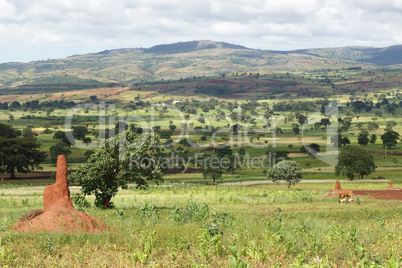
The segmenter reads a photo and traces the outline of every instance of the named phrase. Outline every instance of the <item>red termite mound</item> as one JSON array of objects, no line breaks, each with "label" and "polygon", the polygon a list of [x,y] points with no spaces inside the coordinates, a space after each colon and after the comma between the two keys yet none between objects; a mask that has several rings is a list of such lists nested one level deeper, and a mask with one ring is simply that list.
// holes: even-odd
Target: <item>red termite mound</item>
[{"label": "red termite mound", "polygon": [[73,233],[79,232],[92,233],[100,233],[111,230],[102,219],[86,214],[75,209],[70,198],[70,193],[67,181],[67,163],[64,155],[58,155],[56,181],[54,185],[49,185],[45,187],[43,198],[44,202],[44,211],[30,220],[25,219],[11,225],[10,231],[17,232],[39,232],[48,231],[52,232]]},{"label": "red termite mound", "polygon": [[339,194],[342,190],[341,185],[340,187],[340,182],[338,181],[336,181],[335,188],[336,189],[332,190],[326,194],[325,195],[324,197],[328,198],[336,196],[340,195]]}]

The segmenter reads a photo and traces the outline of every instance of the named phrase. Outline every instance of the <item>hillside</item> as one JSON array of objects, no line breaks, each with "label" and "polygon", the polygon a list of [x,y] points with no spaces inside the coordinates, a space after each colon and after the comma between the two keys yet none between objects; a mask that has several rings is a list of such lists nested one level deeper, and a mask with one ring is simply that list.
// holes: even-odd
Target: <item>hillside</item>
[{"label": "hillside", "polygon": [[396,46],[382,49],[354,47],[283,51],[256,50],[237,45],[219,42],[205,41],[193,41],[159,45],[149,48],[131,48],[101,51],[101,52],[82,55],[76,55],[56,60],[37,61],[28,63],[6,63],[0,64],[0,94],[17,94],[38,92],[38,86],[42,92],[53,92],[55,88],[66,90],[71,90],[136,83],[136,82],[170,80],[189,78],[241,73],[257,72],[262,74],[274,71],[281,72],[306,71],[320,69],[339,69],[359,66],[365,68],[375,67],[374,63],[380,65],[397,64],[402,63],[402,46]]},{"label": "hillside", "polygon": [[315,49],[311,49],[297,50],[292,53],[298,53],[315,56],[342,60],[351,60],[359,62],[371,63],[377,65],[383,66],[394,65],[402,64],[402,45],[396,45],[392,46],[383,48],[363,47],[352,47],[330,48]]}]

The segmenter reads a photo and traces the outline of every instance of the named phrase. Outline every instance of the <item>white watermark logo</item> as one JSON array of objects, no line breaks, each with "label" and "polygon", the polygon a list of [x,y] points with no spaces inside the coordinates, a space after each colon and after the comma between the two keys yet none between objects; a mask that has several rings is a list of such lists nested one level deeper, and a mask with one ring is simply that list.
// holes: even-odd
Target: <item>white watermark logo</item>
[{"label": "white watermark logo", "polygon": [[[151,143],[160,148],[170,148],[174,154],[160,159],[140,159],[132,156],[132,165],[140,166],[147,162],[151,162],[160,167],[173,168],[181,167],[182,170],[189,166],[205,168],[206,165],[212,166],[219,166],[223,169],[244,168],[267,168],[274,165],[278,158],[272,155],[277,147],[279,140],[292,135],[292,125],[284,115],[274,114],[267,116],[245,116],[241,103],[237,103],[236,109],[228,116],[217,116],[214,121],[211,117],[202,115],[185,115],[182,110],[173,105],[164,103],[151,104],[150,113],[146,115],[134,114],[123,116],[118,114],[115,105],[100,102],[96,104],[92,103],[80,104],[70,110],[66,117],[64,127],[67,139],[78,148],[94,149],[102,143],[91,143],[77,142],[74,136],[74,121],[82,111],[97,116],[97,138],[101,141],[124,132],[128,129],[143,136],[158,133],[165,142],[159,144]],[[294,135],[301,135],[300,141],[305,149],[309,154],[331,166],[336,166],[338,159],[338,143],[331,144],[338,139],[338,109],[337,102],[333,102],[321,108],[321,111],[308,115],[301,126],[301,134],[295,132]],[[250,157],[250,155],[231,154],[218,157],[212,157],[200,152],[212,150],[223,146],[230,148],[246,148],[267,149],[266,157]],[[317,126],[325,130],[325,153],[314,146],[318,133],[306,134],[311,130],[317,129]],[[196,148],[193,158],[180,156],[177,151],[181,146]],[[169,128],[162,129],[157,123],[164,122],[170,119]],[[120,151],[124,151],[124,146],[131,146],[126,139],[120,146]],[[195,140],[194,136],[202,135],[203,141]],[[194,127],[197,123],[201,121],[201,126]],[[281,144],[286,144],[286,139],[282,139]],[[265,142],[259,141],[262,136]],[[284,129],[289,132],[284,135]],[[219,127],[215,124],[219,120]]]}]

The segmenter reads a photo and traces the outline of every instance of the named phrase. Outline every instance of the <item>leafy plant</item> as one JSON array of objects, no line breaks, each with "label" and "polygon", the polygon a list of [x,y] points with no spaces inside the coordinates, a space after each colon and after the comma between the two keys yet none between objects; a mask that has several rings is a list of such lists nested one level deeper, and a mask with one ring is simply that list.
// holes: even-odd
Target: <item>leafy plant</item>
[{"label": "leafy plant", "polygon": [[192,220],[197,221],[201,221],[205,219],[208,215],[209,213],[209,209],[208,205],[204,204],[203,205],[197,204],[193,202],[189,202],[191,203],[186,204],[184,208],[180,209],[177,205],[175,205],[173,211],[171,211],[171,216],[176,222],[181,223],[186,222]]},{"label": "leafy plant", "polygon": [[53,256],[55,253],[56,248],[55,243],[53,240],[52,236],[48,235],[47,236],[43,238],[42,243],[41,241],[40,246],[39,248],[42,254],[45,255],[49,256]]},{"label": "leafy plant", "polygon": [[86,209],[91,207],[91,205],[85,198],[85,196],[80,193],[74,193],[76,194],[72,195],[71,199],[73,203],[74,204],[76,209],[82,211]]},{"label": "leafy plant", "polygon": [[138,212],[139,216],[143,218],[144,219],[150,220],[154,220],[157,216],[156,215],[157,210],[155,205],[151,202],[149,203],[147,202],[144,206],[140,208]]}]

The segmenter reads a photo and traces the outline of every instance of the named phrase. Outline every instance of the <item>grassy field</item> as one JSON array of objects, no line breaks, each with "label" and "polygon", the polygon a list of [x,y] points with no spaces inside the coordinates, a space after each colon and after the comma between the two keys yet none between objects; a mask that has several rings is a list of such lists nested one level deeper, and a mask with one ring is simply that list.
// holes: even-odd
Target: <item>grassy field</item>
[{"label": "grassy field", "polygon": [[[87,146],[80,140],[71,148],[71,154],[67,158],[70,170],[74,170],[86,160],[84,152],[98,148],[97,132],[109,128],[113,129],[119,120],[140,125],[141,121],[132,117],[139,116],[147,129],[156,126],[167,132],[171,124],[177,126],[170,139],[177,141],[185,137],[201,147],[178,144],[164,150],[167,155],[174,153],[187,159],[194,158],[196,154],[214,157],[215,151],[203,148],[212,144],[211,134],[194,131],[198,127],[212,126],[223,130],[216,136],[215,145],[233,141],[232,151],[237,154],[242,146],[250,158],[261,159],[267,156],[267,150],[286,151],[303,169],[303,181],[290,190],[283,184],[262,184],[243,187],[238,185],[244,182],[267,180],[265,167],[251,167],[225,172],[217,185],[208,185],[201,172],[164,175],[165,184],[161,187],[150,186],[148,190],[140,191],[132,185],[112,199],[116,208],[104,210],[93,207],[81,207],[86,213],[103,218],[115,231],[99,235],[45,233],[5,234],[0,240],[0,267],[144,267],[401,267],[402,235],[402,202],[395,200],[380,200],[361,195],[353,204],[339,204],[336,198],[323,198],[323,195],[334,188],[334,180],[340,180],[343,188],[358,190],[386,190],[391,179],[395,187],[402,188],[402,147],[399,143],[385,154],[381,137],[389,123],[397,133],[402,133],[400,79],[402,75],[399,70],[350,70],[339,68],[289,73],[265,70],[257,79],[254,74],[229,74],[225,77],[195,77],[186,79],[124,85],[116,87],[102,87],[38,94],[0,95],[0,102],[25,101],[73,100],[77,103],[89,101],[90,96],[97,96],[99,101],[107,103],[106,125],[101,125],[98,108],[73,113],[72,126],[87,126],[92,143]],[[311,143],[319,144],[323,156],[327,150],[332,153],[334,149],[327,141],[326,128],[307,126],[303,134],[294,134],[292,124],[299,124],[296,114],[308,115],[313,112],[299,109],[276,111],[273,105],[287,101],[310,103],[327,99],[339,101],[339,114],[330,119],[333,124],[340,118],[351,117],[351,126],[341,134],[348,137],[352,145],[357,145],[357,138],[361,130],[368,128],[368,122],[375,122],[379,126],[370,129],[370,135],[377,134],[377,141],[364,147],[371,154],[377,167],[375,172],[364,177],[370,181],[344,181],[346,176],[335,176],[334,167],[321,160],[300,152],[300,148]],[[1,174],[0,189],[0,234],[8,231],[9,227],[28,211],[43,208],[43,187],[55,181],[47,178],[33,179],[36,174],[32,173],[14,180],[8,180],[6,174]],[[70,110],[57,108],[47,117],[45,109],[0,109],[0,123],[9,124],[22,131],[28,125],[42,145],[41,150],[49,152],[49,148],[58,142],[52,138],[57,130],[66,130],[65,119]],[[236,102],[246,106],[250,97],[258,104],[244,110],[246,115],[256,117],[255,124],[251,124],[255,134],[242,130],[230,140],[229,127],[237,122],[229,119]],[[158,107],[152,115],[152,104],[165,101],[177,106],[186,99],[192,103],[184,108],[196,108],[195,112],[184,112],[188,117],[184,122],[179,111]],[[353,99],[373,104],[384,103],[385,96],[396,108],[391,114],[385,104],[368,111],[354,112],[350,104]],[[271,119],[280,118],[277,125],[283,132],[275,136],[262,119],[267,111],[267,104],[272,112]],[[43,171],[56,171],[56,166],[48,158],[43,165]],[[219,88],[234,92],[216,97],[214,90]],[[179,134],[186,129],[181,123],[186,123],[190,130],[184,137]],[[79,192],[79,187],[71,186],[72,195]],[[209,102],[215,102],[213,109],[204,109]],[[210,94],[197,92],[202,85]],[[201,114],[205,117],[206,124],[198,120]],[[92,204],[95,197],[90,196],[86,199]],[[46,127],[53,133],[43,134]],[[199,168],[189,162],[189,168]],[[204,106],[194,107],[200,101]],[[227,118],[220,119],[222,112]],[[319,103],[314,107],[320,109]]]},{"label": "grassy field", "polygon": [[[53,267],[141,267],[145,266],[156,267],[400,267],[402,260],[400,254],[402,247],[401,201],[372,199],[368,196],[359,197],[359,201],[352,204],[339,204],[336,198],[321,198],[324,194],[333,188],[334,184],[324,183],[300,184],[287,191],[285,185],[263,185],[248,187],[204,186],[176,185],[169,187],[150,187],[147,191],[137,190],[133,187],[120,192],[113,200],[116,209],[83,208],[86,213],[103,218],[115,231],[99,235],[93,234],[28,233],[6,234],[0,241],[0,264],[6,267]],[[6,185],[0,185],[0,232],[6,232],[11,224],[23,216],[27,210],[41,208],[43,187]],[[353,182],[353,189],[387,189],[387,182]],[[79,187],[71,187],[72,195],[79,191]],[[93,197],[87,197],[88,201],[93,202]],[[393,185],[402,186],[401,182]]]}]

